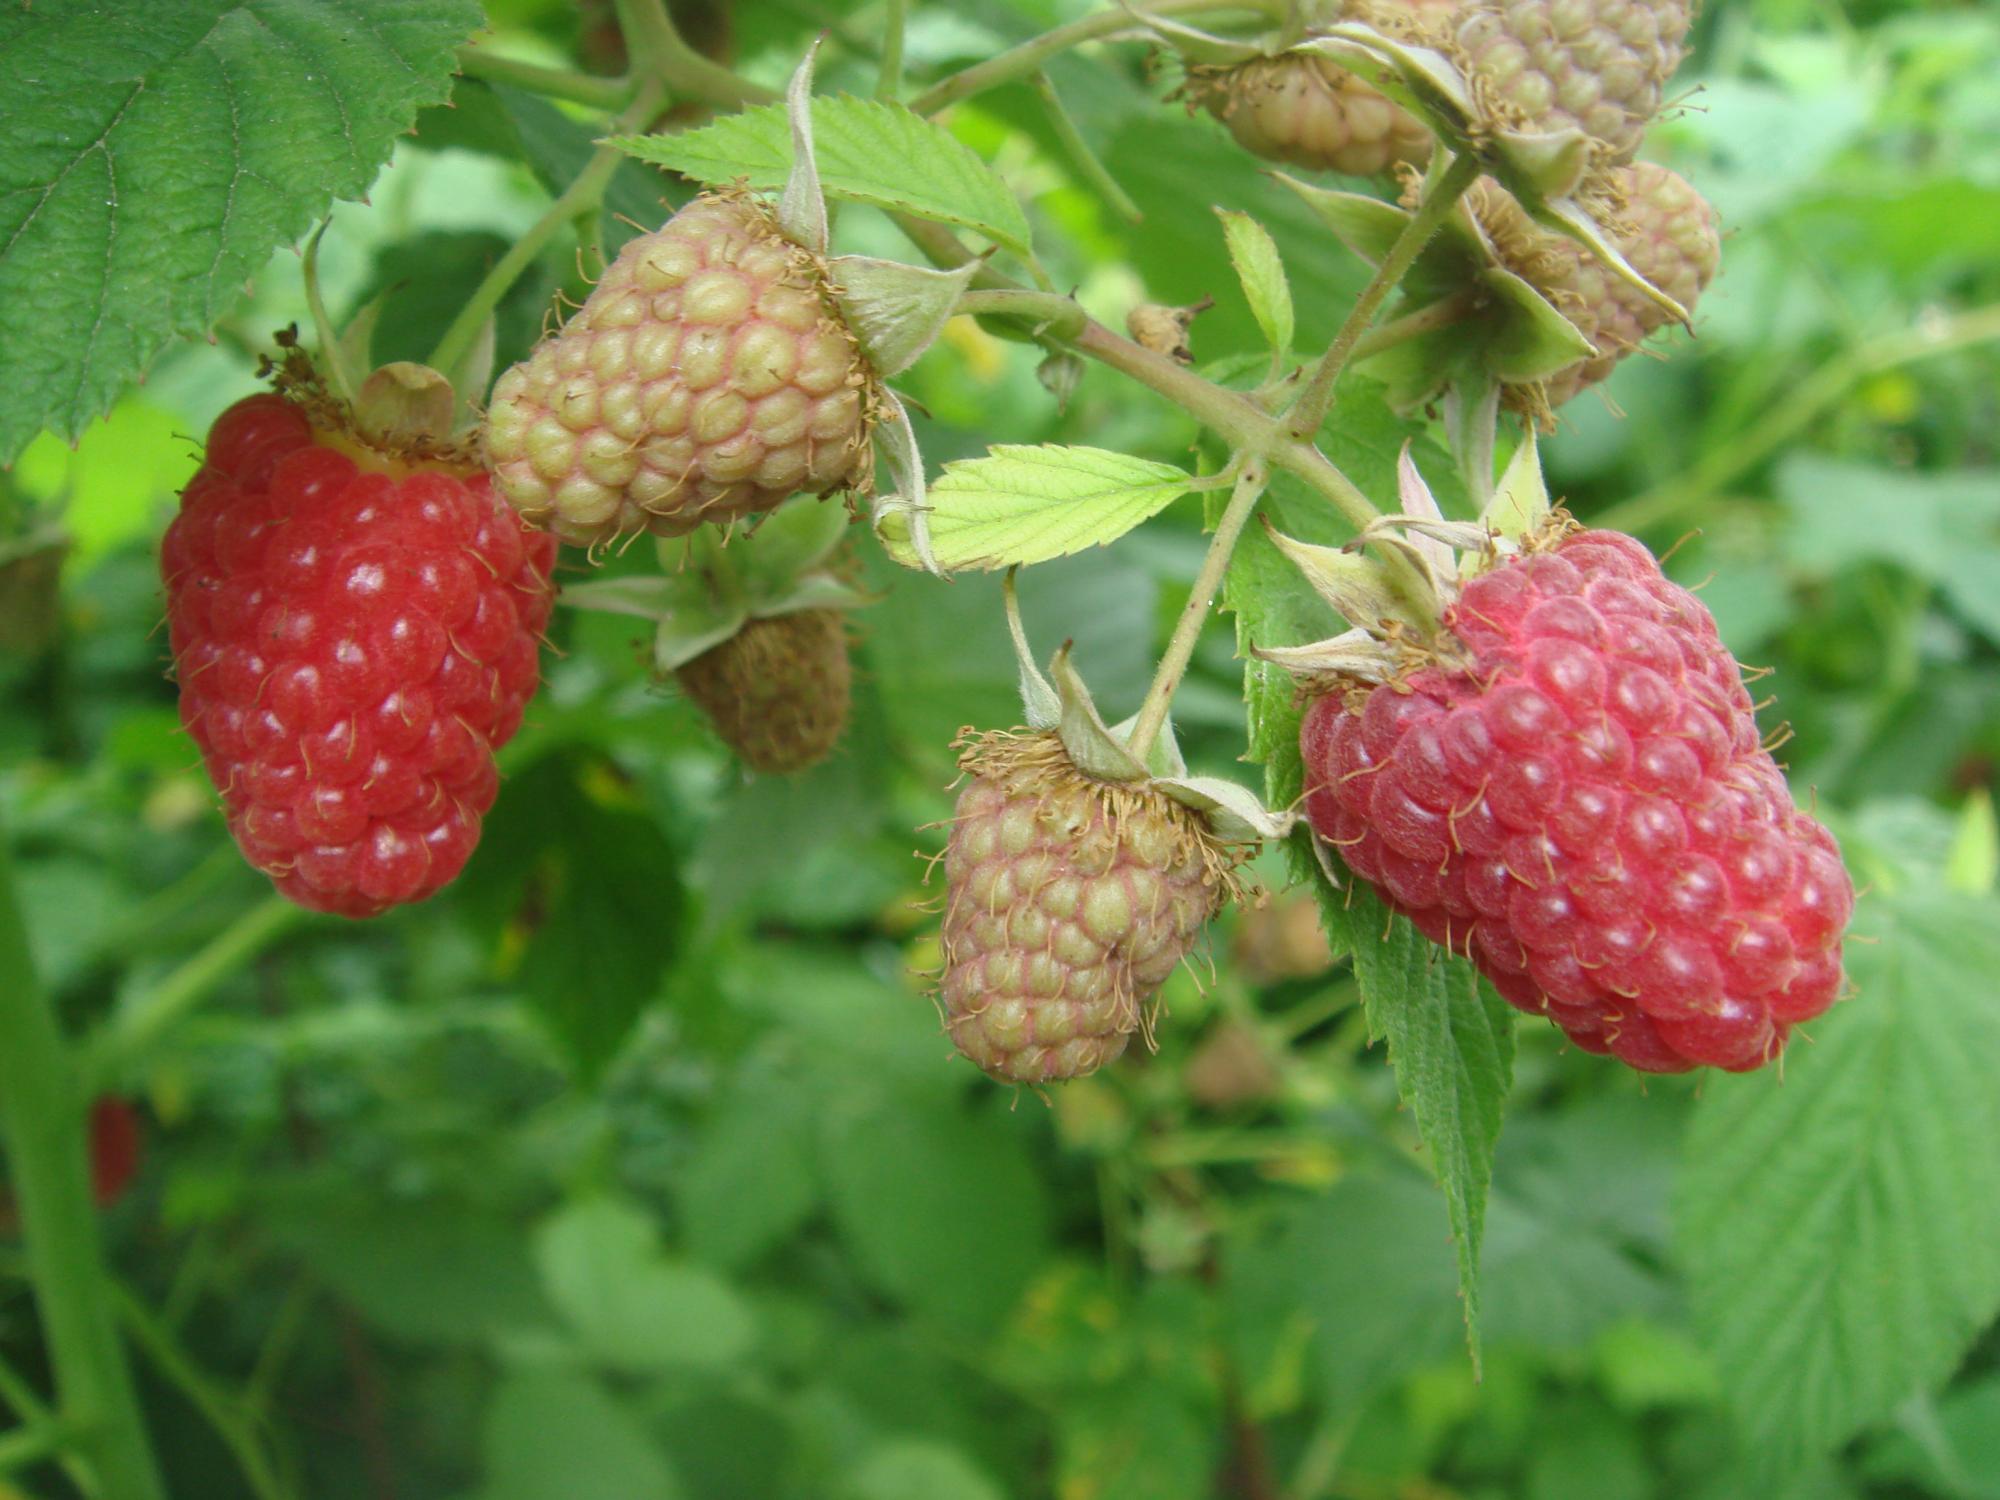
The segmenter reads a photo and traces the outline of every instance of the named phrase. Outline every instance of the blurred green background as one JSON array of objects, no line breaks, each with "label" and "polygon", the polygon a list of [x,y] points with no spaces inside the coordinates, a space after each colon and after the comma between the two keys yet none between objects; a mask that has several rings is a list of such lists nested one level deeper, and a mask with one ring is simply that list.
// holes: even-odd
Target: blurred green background
[{"label": "blurred green background", "polygon": [[[208,421],[248,390],[270,330],[305,318],[298,257],[283,251],[207,344],[179,346],[75,450],[44,436],[0,482],[0,789],[41,970],[71,1017],[154,1016],[110,1031],[112,1078],[147,1120],[138,1182],[107,1215],[115,1262],[140,1304],[144,1395],[176,1495],[567,1500],[1136,1500],[1503,1497],[1569,1500],[2000,1496],[2000,1341],[1990,1333],[1949,1377],[1822,1458],[1762,1468],[1690,1310],[1671,1215],[1700,1078],[1643,1080],[1526,1025],[1488,1220],[1484,1381],[1468,1365],[1445,1221],[1390,1073],[1296,895],[1218,924],[1210,965],[1170,982],[1158,1049],[1043,1098],[998,1090],[949,1057],[920,977],[933,960],[922,853],[938,848],[956,730],[1016,721],[1015,678],[991,581],[931,582],[864,555],[883,602],[862,614],[855,726],[832,763],[796,781],[745,779],[687,704],[651,679],[633,622],[559,611],[545,685],[469,873],[435,902],[362,927],[290,914],[235,854],[175,715],[152,552]],[[1725,265],[1696,330],[1572,405],[1544,450],[1553,487],[1580,516],[1637,529],[1708,602],[1741,660],[1773,667],[1790,773],[1840,829],[1864,881],[1991,891],[1990,794],[2000,742],[2000,8],[1978,4],[1741,0],[1702,15],[1681,109],[1648,143],[1721,210]],[[1307,349],[1327,337],[1363,278],[1292,197],[1255,174],[1213,121],[1188,119],[1128,43],[1057,62],[1054,81],[1147,219],[1128,226],[1076,179],[1035,94],[1017,85],[959,107],[949,123],[1029,200],[1052,273],[1113,322],[1135,300],[1219,299],[1194,329],[1198,361],[1255,346],[1210,206],[1254,212],[1285,248]],[[337,314],[389,290],[380,358],[421,357],[485,267],[539,214],[592,132],[529,95],[463,82],[455,110],[427,112],[365,204],[338,207],[320,261]],[[998,442],[1076,441],[1184,463],[1196,436],[1185,416],[1095,368],[1063,415],[1035,382],[1033,351],[959,323],[906,379],[931,467]],[[1026,573],[1023,606],[1041,651],[1070,636],[1110,718],[1132,711],[1202,552],[1197,515],[1185,503],[1114,548]],[[880,0],[759,0],[687,18],[740,71],[775,84],[823,29],[822,88],[869,88]],[[912,77],[936,76],[1088,8],[1076,0],[915,0],[907,49]],[[1241,776],[1241,666],[1216,626],[1175,709],[1192,761]],[[593,6],[494,0],[499,41],[521,56],[619,63]],[[575,244],[554,246],[501,308],[501,363],[525,353],[558,286],[580,291]],[[45,1376],[19,1257],[0,1243],[0,1354],[25,1379]],[[612,206],[655,223],[663,182],[628,165]],[[853,248],[902,253],[884,220],[849,212],[840,233]],[[20,1493],[65,1493],[51,1470],[28,1470]]]}]

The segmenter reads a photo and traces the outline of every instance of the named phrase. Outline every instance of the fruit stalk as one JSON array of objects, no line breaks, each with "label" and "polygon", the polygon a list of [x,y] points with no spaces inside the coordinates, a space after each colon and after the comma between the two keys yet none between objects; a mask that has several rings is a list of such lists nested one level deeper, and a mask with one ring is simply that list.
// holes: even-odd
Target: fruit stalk
[{"label": "fruit stalk", "polygon": [[102,1494],[121,1500],[164,1500],[165,1494],[146,1435],[109,1297],[92,1189],[86,1127],[87,1105],[75,1064],[34,968],[4,835],[0,829],[0,1120],[20,1208],[27,1254],[64,1420],[74,1425],[74,1449],[90,1463]]},{"label": "fruit stalk", "polygon": [[1366,328],[1461,197],[1479,176],[1481,164],[1469,153],[1456,157],[1421,203],[1391,247],[1312,374],[1307,385],[1286,416],[1286,428],[1293,437],[1308,438],[1319,429],[1331,405],[1335,383]]},{"label": "fruit stalk", "polygon": [[499,54],[484,46],[468,45],[458,50],[457,61],[462,75],[507,84],[542,95],[609,111],[623,107],[632,97],[633,88],[629,79],[603,78],[571,69],[552,68]]},{"label": "fruit stalk", "polygon": [[633,75],[650,81],[662,81],[676,96],[694,97],[730,110],[771,102],[778,98],[776,92],[747,80],[695,50],[681,37],[662,0],[614,0],[614,7],[630,53]]},{"label": "fruit stalk", "polygon": [[1282,0],[1156,0],[1150,4],[1133,4],[1105,9],[1058,27],[945,78],[909,101],[909,108],[920,114],[934,114],[959,101],[1012,81],[1041,68],[1048,59],[1082,44],[1122,31],[1148,16],[1167,16],[1209,12],[1259,14],[1268,17],[1280,16],[1286,8]]},{"label": "fruit stalk", "polygon": [[1128,745],[1134,757],[1144,762],[1166,718],[1171,699],[1190,661],[1228,567],[1235,546],[1267,482],[1268,475],[1262,463],[1247,462],[1237,477],[1232,495],[1220,517],[1192,589],[1137,716]]},{"label": "fruit stalk", "polygon": [[[578,176],[508,251],[493,265],[451,323],[426,362],[433,370],[453,370],[478,336],[482,326],[526,268],[563,224],[598,204],[624,156],[616,147],[600,146]],[[646,129],[659,112],[665,93],[657,78],[648,78],[631,104],[611,126],[611,133],[620,135]]]}]

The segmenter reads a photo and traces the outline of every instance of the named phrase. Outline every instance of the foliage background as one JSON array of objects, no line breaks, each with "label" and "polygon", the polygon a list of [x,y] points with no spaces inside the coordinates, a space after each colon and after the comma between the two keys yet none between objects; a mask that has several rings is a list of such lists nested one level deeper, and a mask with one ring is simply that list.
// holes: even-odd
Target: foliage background
[{"label": "foliage background", "polygon": [[[799,781],[744,780],[686,705],[651,681],[629,623],[562,613],[544,692],[469,874],[436,902],[364,927],[296,917],[235,856],[174,717],[151,552],[207,422],[246,391],[269,330],[304,316],[298,259],[280,251],[204,343],[178,344],[74,448],[44,435],[0,481],[12,537],[69,534],[56,618],[36,615],[29,570],[6,572],[0,793],[41,974],[150,1122],[140,1181],[106,1221],[174,1494],[620,1500],[1413,1496],[2000,1496],[2000,1104],[1992,779],[2000,748],[2000,381],[2000,13],[1984,6],[1748,0],[1710,6],[1682,82],[1702,87],[1651,143],[1718,205],[1730,238],[1694,344],[1622,366],[1604,403],[1578,400],[1545,450],[1554,487],[1581,516],[1637,529],[1698,583],[1739,658],[1775,667],[1794,785],[1813,789],[1869,889],[1851,962],[1862,993],[1792,1051],[1785,1078],[1641,1080],[1524,1024],[1486,1226],[1483,1379],[1471,1376],[1444,1213],[1344,961],[1316,955],[1296,896],[1219,927],[1213,968],[1172,981],[1159,1050],[1041,1100],[1011,1097],[947,1058],[917,977],[932,961],[920,849],[936,850],[956,730],[1015,720],[1014,673],[990,582],[932,583],[870,557],[856,724],[838,758]],[[1218,127],[1166,105],[1129,44],[1055,65],[1054,80],[1146,221],[1129,226],[1076,178],[1035,94],[1012,86],[958,107],[949,124],[1022,194],[1056,280],[1114,323],[1134,300],[1219,299],[1195,330],[1200,359],[1257,346],[1210,206],[1253,212],[1285,249],[1307,350],[1326,339],[1363,278],[1290,196],[1254,174]],[[580,162],[592,132],[520,90],[461,80],[358,203],[337,207],[320,262],[336,312],[390,291],[379,358],[422,357],[473,284]],[[1193,423],[1100,370],[1061,416],[1035,380],[1033,353],[959,322],[907,379],[932,467],[999,441],[1071,441],[1186,462]],[[1202,550],[1192,501],[1117,546],[1025,574],[1024,608],[1042,650],[1071,635],[1109,717],[1134,707]],[[824,88],[868,88],[880,3],[762,1],[707,20],[741,71],[774,84],[825,28]],[[1065,0],[914,5],[911,74],[939,75],[1084,9]],[[1241,775],[1241,664],[1215,627],[1175,708],[1192,761]],[[492,0],[497,39],[520,56],[616,63],[589,6]],[[19,1258],[0,1246],[1,1399],[47,1380]],[[575,242],[554,245],[500,309],[501,362],[525,352],[557,287],[581,291]],[[1374,494],[1402,435],[1358,385],[1334,429]],[[610,203],[646,224],[679,189],[628,165]],[[886,222],[850,211],[840,230],[854,248],[901,253]],[[58,1469],[26,1464],[0,1485],[66,1494]]]}]

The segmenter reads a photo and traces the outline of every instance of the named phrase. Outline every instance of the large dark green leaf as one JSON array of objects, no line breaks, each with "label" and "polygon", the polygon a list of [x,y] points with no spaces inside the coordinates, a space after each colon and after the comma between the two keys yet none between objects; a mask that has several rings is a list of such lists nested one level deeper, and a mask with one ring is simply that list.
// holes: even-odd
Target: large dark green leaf
[{"label": "large dark green leaf", "polygon": [[482,20],[472,0],[203,0],[106,6],[79,0],[42,0],[0,10],[0,371],[0,462],[7,462],[45,425],[74,438],[175,334],[201,333],[217,320],[277,245],[301,235],[335,197],[359,198],[420,107],[447,95],[454,50]]},{"label": "large dark green leaf", "polygon": [[1712,1081],[1694,1115],[1678,1197],[1678,1227],[1695,1313],[1747,1434],[1774,1470],[1805,1463],[1945,1378],[2000,1307],[2000,1001],[2000,905],[1991,900],[1917,891],[1865,900],[1847,957],[1857,994],[1792,1043],[1783,1070]]}]

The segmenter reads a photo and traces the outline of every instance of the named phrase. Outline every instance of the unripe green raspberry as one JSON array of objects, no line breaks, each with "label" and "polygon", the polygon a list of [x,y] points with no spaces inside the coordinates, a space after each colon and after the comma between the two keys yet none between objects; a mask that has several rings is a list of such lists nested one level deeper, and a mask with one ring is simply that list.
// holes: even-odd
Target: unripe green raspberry
[{"label": "unripe green raspberry", "polygon": [[1495,123],[1538,133],[1575,128],[1598,143],[1607,164],[1631,161],[1645,128],[1660,109],[1665,84],[1681,62],[1692,14],[1690,0],[1472,0],[1459,23],[1452,49]]},{"label": "unripe green raspberry", "polygon": [[495,486],[526,519],[573,543],[591,545],[643,530],[670,536],[773,507],[795,492],[825,493],[866,484],[872,471],[869,437],[877,395],[874,376],[831,297],[822,261],[783,235],[769,206],[743,195],[698,198],[656,232],[629,241],[573,319],[497,382],[484,433]]},{"label": "unripe green raspberry", "polygon": [[1192,68],[1186,96],[1223,122],[1240,145],[1258,157],[1306,168],[1363,176],[1386,172],[1398,162],[1421,163],[1429,159],[1433,141],[1428,129],[1369,85],[1324,57],[1298,51],[1258,58],[1227,69]]},{"label": "unripe green raspberry", "polygon": [[[1489,179],[1480,179],[1469,196],[1475,213],[1504,265],[1534,286],[1589,338],[1597,352],[1545,381],[1541,394],[1550,408],[1608,377],[1618,363],[1668,320],[1666,314],[1570,239],[1535,224],[1513,198]],[[1689,183],[1667,168],[1647,161],[1613,170],[1608,182],[1618,204],[1617,247],[1643,277],[1692,312],[1719,267],[1720,243],[1713,209]]]},{"label": "unripe green raspberry", "polygon": [[827,758],[845,729],[851,704],[851,667],[844,614],[834,609],[815,609],[752,619],[735,635],[678,668],[674,676],[683,690],[703,711],[721,736],[753,771],[781,774],[804,770]]},{"label": "unripe green raspberry", "polygon": [[1198,815],[1155,790],[1094,780],[1077,770],[1055,734],[991,734],[973,742],[959,762],[970,778],[959,798],[945,858],[947,882],[940,1003],[948,1030],[961,1053],[998,1080],[1035,1084],[1083,1076],[1119,1055],[1143,1021],[1146,1004],[1186,954],[1229,890],[1232,859]]}]

